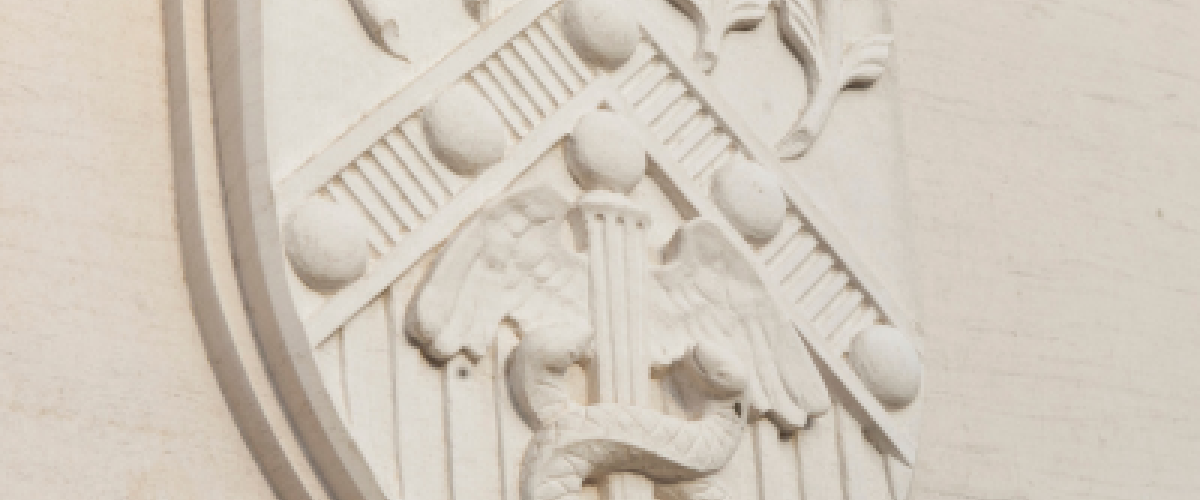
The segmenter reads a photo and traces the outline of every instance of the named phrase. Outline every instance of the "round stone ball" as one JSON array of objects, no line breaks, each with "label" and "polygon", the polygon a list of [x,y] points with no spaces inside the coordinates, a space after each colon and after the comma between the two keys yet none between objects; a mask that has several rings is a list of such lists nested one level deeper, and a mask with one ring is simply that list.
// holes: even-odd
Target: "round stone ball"
[{"label": "round stone ball", "polygon": [[735,160],[721,168],[715,176],[712,187],[714,200],[736,229],[748,240],[755,243],[767,242],[778,233],[787,214],[787,201],[778,180],[772,172],[759,164],[746,161]]},{"label": "round stone ball", "polygon": [[295,211],[284,227],[284,241],[285,251],[294,270],[304,283],[313,289],[322,292],[336,291],[361,277],[366,270],[369,254],[366,228],[362,220],[348,208],[328,200],[316,198],[307,202]]},{"label": "round stone ball", "polygon": [[624,194],[628,194],[645,175],[647,161],[646,154],[632,128],[620,115],[610,111],[595,111],[581,118],[567,142],[566,149],[568,167],[578,183],[585,190],[606,190]]},{"label": "round stone ball", "polygon": [[614,0],[566,0],[562,7],[562,25],[566,37],[579,54],[587,61],[611,70],[617,68],[627,60],[636,48],[641,38],[641,30],[632,8],[622,1]]},{"label": "round stone ball", "polygon": [[922,375],[922,367],[918,352],[911,340],[905,333],[895,327],[876,325],[863,330],[853,341],[849,354],[851,365],[861,378],[867,387],[881,402],[890,407],[899,408],[909,405],[915,398],[920,388]]},{"label": "round stone ball", "polygon": [[424,130],[431,149],[443,164],[459,175],[473,177],[502,158],[506,150],[508,139],[504,123],[491,104],[473,87],[461,82],[446,91],[425,108],[423,115]]}]

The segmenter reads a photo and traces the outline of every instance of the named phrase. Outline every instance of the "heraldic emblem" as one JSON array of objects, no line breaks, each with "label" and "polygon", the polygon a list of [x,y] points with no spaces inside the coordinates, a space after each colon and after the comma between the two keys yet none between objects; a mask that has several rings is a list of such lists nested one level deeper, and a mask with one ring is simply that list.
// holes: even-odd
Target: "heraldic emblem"
[{"label": "heraldic emblem", "polygon": [[892,48],[882,0],[247,0],[169,0],[167,11],[181,232],[196,312],[214,367],[245,438],[279,497],[288,500],[881,500],[905,500],[911,483],[922,389],[917,323],[906,305],[815,199],[796,169],[838,167],[809,164],[840,99],[873,92]]}]

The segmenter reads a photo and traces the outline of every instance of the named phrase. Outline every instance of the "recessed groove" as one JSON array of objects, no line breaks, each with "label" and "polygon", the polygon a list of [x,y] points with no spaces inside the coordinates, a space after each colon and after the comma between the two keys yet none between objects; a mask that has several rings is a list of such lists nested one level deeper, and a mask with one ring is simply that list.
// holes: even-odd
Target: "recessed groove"
[{"label": "recessed groove", "polygon": [[696,169],[694,177],[699,178],[709,175],[721,166],[716,160],[720,157],[722,153],[727,153],[733,140],[726,134],[718,134],[710,147],[696,155],[693,161]]},{"label": "recessed groove", "polygon": [[810,291],[802,297],[798,303],[801,310],[810,320],[815,318],[820,311],[826,307],[840,291],[844,290],[849,280],[848,274],[840,270],[834,270],[824,276]]},{"label": "recessed groove", "polygon": [[509,100],[519,111],[523,121],[530,130],[541,121],[531,102],[526,99],[518,84],[496,58],[492,57],[485,60],[483,68],[499,86]]},{"label": "recessed groove", "polygon": [[639,114],[644,117],[647,123],[653,124],[669,109],[678,102],[686,95],[684,86],[678,82],[673,80],[668,80],[667,83],[655,91],[654,95],[646,99]]},{"label": "recessed groove", "polygon": [[628,99],[630,98],[630,90],[638,85],[645,80],[652,70],[657,66],[656,61],[656,54],[652,51],[646,51],[643,57],[639,57],[638,51],[632,56],[636,59],[625,64],[632,65],[626,80],[620,83],[619,88],[620,92]]},{"label": "recessed groove", "polygon": [[701,115],[701,122],[692,132],[679,138],[679,144],[674,151],[681,162],[693,152],[696,150],[696,146],[700,145],[704,139],[714,134],[719,133],[713,123],[713,119],[706,115]]},{"label": "recessed groove", "polygon": [[444,196],[436,189],[424,189],[416,179],[414,172],[424,171],[430,167],[416,151],[406,134],[396,131],[392,131],[385,137],[385,141],[402,162],[404,172],[395,176],[401,187],[401,191],[417,211],[426,218],[432,214],[434,208],[442,203]]},{"label": "recessed groove", "polygon": [[668,117],[664,118],[658,127],[654,127],[655,131],[660,133],[664,143],[668,141],[682,130],[687,123],[699,114],[701,108],[699,103],[690,97],[685,99],[683,103],[675,109],[670,111]]},{"label": "recessed groove", "polygon": [[591,80],[592,74],[590,70],[587,66],[578,56],[570,46],[560,31],[556,23],[552,21],[550,16],[542,16],[537,21],[538,25],[558,52],[567,62],[581,82],[585,84]]},{"label": "recessed groove", "polygon": [[564,104],[569,97],[569,91],[562,85],[551,66],[534,48],[528,36],[520,35],[515,38],[511,44],[517,56],[529,70],[533,77],[544,91],[548,94],[555,108]]},{"label": "recessed groove", "polygon": [[[425,141],[420,140],[423,136],[420,125],[416,121],[404,122],[401,127],[402,135],[410,147],[422,160],[426,168],[417,170],[419,180],[433,198],[435,207],[439,207],[448,202],[447,196],[456,191],[454,183],[459,179],[437,160]],[[431,173],[432,177],[424,174]]]},{"label": "recessed groove", "polygon": [[644,74],[631,85],[627,91],[626,95],[629,102],[636,107],[647,95],[652,89],[660,84],[666,79],[670,77],[668,69],[662,64],[652,64]]},{"label": "recessed groove", "polygon": [[527,30],[526,34],[535,51],[543,58],[558,80],[564,87],[570,96],[582,90],[583,83],[573,71],[559,52],[551,43],[539,26],[533,25]]},{"label": "recessed groove", "polygon": [[797,273],[800,266],[814,251],[819,243],[816,237],[809,232],[800,231],[771,266],[772,270],[785,281]]},{"label": "recessed groove", "polygon": [[837,298],[826,308],[819,313],[814,322],[828,335],[832,336],[840,325],[862,304],[862,292],[853,288],[847,288],[841,292]]},{"label": "recessed groove", "polygon": [[496,57],[501,65],[513,76],[518,84],[518,88],[528,100],[532,102],[538,114],[532,123],[535,125],[551,113],[555,108],[548,95],[524,62],[518,59],[513,48],[510,44],[497,51]]},{"label": "recessed groove", "polygon": [[377,222],[384,232],[392,242],[398,242],[404,230],[397,219],[390,217],[381,200],[357,168],[344,169],[339,177],[356,199],[366,208],[366,212]]},{"label": "recessed groove", "polygon": [[395,182],[395,177],[388,175],[388,169],[400,176],[404,175],[394,166],[384,168],[383,164],[391,161],[389,152],[381,151],[382,147],[377,146],[357,162],[358,167],[383,200],[384,204],[407,231],[414,230],[419,220],[410,203],[404,194],[403,188]]},{"label": "recessed groove", "polygon": [[785,288],[790,294],[789,299],[794,303],[809,291],[810,287],[832,267],[833,259],[822,251],[815,251],[800,266],[791,279],[785,281]]},{"label": "recessed groove", "polygon": [[528,134],[528,128],[520,114],[514,105],[500,88],[498,83],[487,71],[477,67],[471,74],[471,79],[497,110],[515,136],[522,137]]}]

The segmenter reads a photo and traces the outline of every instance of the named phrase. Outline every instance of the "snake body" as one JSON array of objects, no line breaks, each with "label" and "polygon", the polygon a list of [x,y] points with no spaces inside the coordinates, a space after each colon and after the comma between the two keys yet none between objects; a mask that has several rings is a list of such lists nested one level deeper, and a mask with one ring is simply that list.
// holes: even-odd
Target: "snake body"
[{"label": "snake body", "polygon": [[696,500],[724,498],[723,489],[702,479],[724,467],[738,445],[747,421],[740,400],[745,381],[735,359],[717,349],[696,345],[672,367],[682,389],[701,402],[700,418],[690,419],[663,414],[652,409],[618,404],[581,405],[571,399],[562,376],[568,367],[588,356],[592,333],[584,328],[567,329],[549,328],[529,331],[515,350],[509,374],[515,400],[537,430],[525,454],[521,488],[523,500],[557,500],[576,496],[586,480],[614,472],[637,472],[659,482],[660,497]]}]

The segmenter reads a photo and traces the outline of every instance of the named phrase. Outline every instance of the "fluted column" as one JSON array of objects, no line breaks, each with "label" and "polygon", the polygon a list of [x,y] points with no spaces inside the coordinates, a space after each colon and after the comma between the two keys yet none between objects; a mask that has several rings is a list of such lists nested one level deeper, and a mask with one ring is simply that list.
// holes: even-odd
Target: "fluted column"
[{"label": "fluted column", "polygon": [[[645,294],[648,269],[648,251],[646,234],[649,224],[648,213],[639,208],[628,195],[645,176],[646,156],[623,119],[611,112],[598,111],[582,118],[572,135],[567,148],[569,165],[576,180],[585,191],[578,204],[585,227],[590,258],[591,314],[595,336],[595,355],[591,371],[593,403],[650,406],[650,372],[647,351],[646,306]],[[614,473],[600,479],[601,497],[607,500],[653,500],[653,482],[637,473]]]}]

